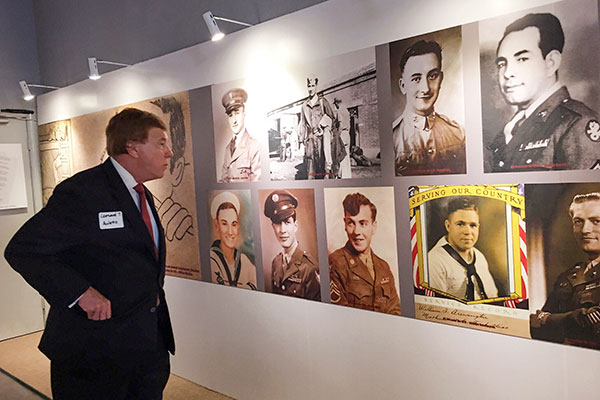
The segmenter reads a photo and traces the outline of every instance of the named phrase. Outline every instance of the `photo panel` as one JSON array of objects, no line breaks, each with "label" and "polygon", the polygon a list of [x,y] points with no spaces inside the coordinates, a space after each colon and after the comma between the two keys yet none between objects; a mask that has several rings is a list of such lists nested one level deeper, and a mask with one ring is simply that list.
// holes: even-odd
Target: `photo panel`
[{"label": "photo panel", "polygon": [[266,292],[278,294],[311,300],[321,301],[320,277],[315,212],[314,189],[263,189],[258,192],[259,202],[258,206],[261,210],[260,223],[264,280]]},{"label": "photo panel", "polygon": [[50,123],[40,126],[40,158],[42,162],[42,179],[45,200],[50,196],[55,186],[69,175],[97,165],[107,160],[105,129],[110,118],[128,106],[150,112],[158,116],[166,124],[173,155],[163,178],[144,183],[152,193],[160,221],[164,229],[167,246],[166,275],[197,280],[201,280],[199,248],[197,240],[198,235],[194,172],[192,164],[192,141],[189,99],[188,92],[181,92],[72,118],[68,120]]},{"label": "photo panel", "polygon": [[228,286],[254,290],[257,290],[257,277],[255,259],[251,197],[249,190],[214,190],[209,192],[208,203],[209,222],[211,220],[210,253],[210,282]]},{"label": "photo panel", "polygon": [[600,347],[600,183],[563,183],[559,184],[529,184],[524,187],[527,200],[527,233],[529,240],[528,253],[530,265],[531,336],[536,339],[596,349]]},{"label": "photo panel", "polygon": [[251,89],[249,83],[243,80],[211,85],[212,100],[216,172],[216,181],[221,183],[240,182],[255,182],[260,180],[262,171],[260,139],[262,126],[259,101],[256,91]]},{"label": "photo panel", "polygon": [[464,185],[460,186],[413,186],[409,190],[410,226],[416,317],[420,319],[500,333],[528,337],[527,253],[524,216],[525,212],[525,201],[522,185]]},{"label": "photo panel", "polygon": [[265,100],[268,105],[266,112],[267,124],[265,133],[268,137],[270,179],[274,181],[287,180],[368,178],[381,176],[381,168],[377,87],[375,61],[375,48],[368,48],[327,59],[290,67],[283,76],[275,77],[265,89],[269,92]]},{"label": "photo panel", "polygon": [[394,198],[394,187],[346,187],[344,188],[324,188],[324,194],[328,253],[331,303],[335,304],[397,315],[401,314],[399,290]]},{"label": "photo panel", "polygon": [[600,58],[600,30],[597,0],[569,0],[485,20],[479,22],[480,70],[482,101],[483,152],[485,172],[508,172],[566,170],[580,170],[600,168],[600,83],[598,79]]},{"label": "photo panel", "polygon": [[465,136],[465,117],[461,27],[459,26],[389,43],[393,123],[392,123],[396,176],[451,174],[466,174]]}]

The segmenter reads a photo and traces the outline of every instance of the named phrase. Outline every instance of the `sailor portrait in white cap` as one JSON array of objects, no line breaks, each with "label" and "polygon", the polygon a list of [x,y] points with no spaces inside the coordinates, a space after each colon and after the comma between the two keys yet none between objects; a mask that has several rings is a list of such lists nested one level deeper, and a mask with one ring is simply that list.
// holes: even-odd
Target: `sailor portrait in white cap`
[{"label": "sailor portrait in white cap", "polygon": [[241,228],[239,214],[241,209],[240,200],[233,192],[223,191],[216,195],[212,201],[210,210],[217,239],[213,241],[210,251],[211,281],[219,284],[257,290],[256,269],[246,254],[238,250],[238,245]]}]

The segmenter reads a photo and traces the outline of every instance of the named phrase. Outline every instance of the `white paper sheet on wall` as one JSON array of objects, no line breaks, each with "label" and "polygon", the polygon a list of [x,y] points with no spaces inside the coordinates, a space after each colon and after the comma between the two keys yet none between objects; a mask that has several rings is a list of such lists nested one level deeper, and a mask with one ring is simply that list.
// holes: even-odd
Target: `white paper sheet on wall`
[{"label": "white paper sheet on wall", "polygon": [[25,182],[24,167],[22,153],[22,145],[18,144],[0,144],[0,210],[23,208],[27,208],[27,199]]}]

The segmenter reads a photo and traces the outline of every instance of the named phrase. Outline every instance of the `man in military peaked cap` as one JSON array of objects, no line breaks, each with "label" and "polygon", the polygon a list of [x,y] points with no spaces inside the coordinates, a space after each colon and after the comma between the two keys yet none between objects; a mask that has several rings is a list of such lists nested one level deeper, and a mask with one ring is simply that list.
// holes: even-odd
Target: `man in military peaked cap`
[{"label": "man in military peaked cap", "polygon": [[509,105],[516,106],[517,112],[490,144],[488,160],[493,171],[547,170],[562,169],[587,169],[600,167],[600,125],[597,113],[581,102],[571,98],[567,89],[560,81],[558,71],[561,64],[565,39],[561,23],[553,14],[528,14],[508,25],[498,46],[496,62],[500,91]]},{"label": "man in military peaked cap", "polygon": [[276,255],[272,262],[272,273],[271,278],[273,286],[273,293],[320,301],[321,297],[318,264],[314,258],[301,248],[296,238],[298,227],[296,211],[298,200],[290,193],[284,189],[271,192],[266,199],[264,209],[264,215],[270,219],[275,236],[282,248],[282,252]]},{"label": "man in military peaked cap", "polygon": [[245,119],[246,115],[245,104],[248,98],[247,92],[243,89],[239,88],[235,88],[230,90],[222,96],[222,104],[228,117],[228,123],[232,136],[230,142],[226,145],[220,182],[258,181],[260,178],[260,154],[258,142],[254,138],[249,135],[245,125]]}]

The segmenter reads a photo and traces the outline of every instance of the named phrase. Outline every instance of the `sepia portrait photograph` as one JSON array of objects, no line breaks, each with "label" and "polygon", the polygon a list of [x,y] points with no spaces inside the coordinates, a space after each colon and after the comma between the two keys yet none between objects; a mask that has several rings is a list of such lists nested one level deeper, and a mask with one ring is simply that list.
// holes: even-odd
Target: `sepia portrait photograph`
[{"label": "sepia portrait photograph", "polygon": [[209,222],[211,220],[210,264],[211,275],[210,282],[222,285],[247,289],[257,290],[257,278],[255,262],[252,213],[251,214],[252,204],[249,190],[214,190],[209,193],[208,201],[209,209]]},{"label": "sepia portrait photograph", "polygon": [[105,128],[110,118],[127,107],[132,107],[155,114],[165,123],[173,155],[170,159],[164,178],[146,183],[153,196],[159,218],[164,230],[167,247],[166,271],[167,275],[197,280],[201,279],[199,248],[197,240],[197,213],[195,191],[194,171],[192,163],[192,136],[191,131],[189,97],[187,92],[181,92],[72,118],[68,120],[49,123],[40,126],[40,157],[42,164],[43,197],[46,201],[60,181],[75,173],[108,161]]},{"label": "sepia portrait photograph", "polygon": [[395,171],[397,176],[450,174],[466,174],[465,139],[464,123],[465,123],[461,27],[459,26],[389,43],[393,122],[392,126],[395,160]]},{"label": "sepia portrait photograph", "polygon": [[261,211],[260,226],[262,249],[263,271],[266,292],[317,301],[321,301],[320,277],[315,212],[314,189],[264,189],[258,191],[259,207]]},{"label": "sepia portrait photograph", "polygon": [[257,99],[252,96],[244,80],[211,85],[212,98],[215,156],[217,181],[222,183],[237,182],[252,182],[259,181],[261,177],[261,155],[259,141],[261,135],[256,108]]},{"label": "sepia portrait photograph", "polygon": [[530,318],[531,338],[596,349],[600,347],[600,183],[562,183],[560,184],[529,184],[525,186],[529,264],[530,272],[531,313]]},{"label": "sepia portrait photograph", "polygon": [[381,168],[375,52],[373,47],[303,65],[296,65],[281,82],[275,81],[271,83],[272,89],[269,96],[266,115],[267,122],[270,172],[270,180],[340,179],[361,178],[381,176]]},{"label": "sepia portrait photograph", "polygon": [[558,170],[580,170],[600,168],[600,81],[600,30],[597,0],[566,0],[548,5],[479,22],[480,67],[482,102],[483,152],[485,172],[514,172]]},{"label": "sepia portrait photograph", "polygon": [[[445,320],[454,312],[437,310],[440,314],[433,314],[427,303],[433,297],[448,300],[440,302],[449,309],[462,310],[464,318],[452,322],[475,328],[479,326],[493,328],[500,332],[511,333],[512,325],[519,324],[517,331],[526,336],[527,293],[526,248],[525,225],[523,220],[524,210],[524,199],[522,186],[516,185],[499,186],[465,185],[461,186],[421,186],[411,188],[410,196],[411,218],[411,237],[415,286],[415,300],[423,306],[416,311],[425,310],[423,319],[428,319],[433,315],[446,315],[441,321]],[[478,321],[474,319],[485,304],[494,316],[504,315],[502,308],[519,308],[520,314],[516,321],[509,322],[503,321]]]},{"label": "sepia portrait photograph", "polygon": [[331,301],[334,304],[397,315],[401,314],[399,291],[397,249],[396,245],[395,204],[393,187],[357,187],[353,188],[325,188],[324,193]]}]

